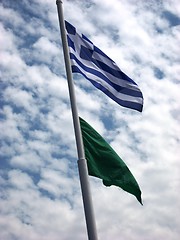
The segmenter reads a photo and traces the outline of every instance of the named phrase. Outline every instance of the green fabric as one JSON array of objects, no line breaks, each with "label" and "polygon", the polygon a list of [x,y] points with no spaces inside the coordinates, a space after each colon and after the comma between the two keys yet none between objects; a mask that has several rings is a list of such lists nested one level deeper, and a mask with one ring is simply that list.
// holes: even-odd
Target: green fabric
[{"label": "green fabric", "polygon": [[107,142],[103,139],[101,135],[94,130],[87,122],[80,117],[80,122],[83,140],[85,152],[85,156],[87,161],[89,175],[97,177],[102,179],[104,185],[107,186],[115,185],[132,194],[136,196],[137,200],[142,204],[141,197],[141,192],[137,182],[132,174],[126,165],[120,157],[116,153]]}]

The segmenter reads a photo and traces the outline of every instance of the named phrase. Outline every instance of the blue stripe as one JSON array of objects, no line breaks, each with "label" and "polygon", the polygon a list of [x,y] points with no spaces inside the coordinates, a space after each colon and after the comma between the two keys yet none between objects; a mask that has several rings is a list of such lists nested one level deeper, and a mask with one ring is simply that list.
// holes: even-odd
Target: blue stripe
[{"label": "blue stripe", "polygon": [[94,46],[92,42],[83,34],[82,35],[82,39],[84,39],[88,42]]},{"label": "blue stripe", "polygon": [[68,47],[69,46],[75,51],[76,51],[74,43],[67,34]]},{"label": "blue stripe", "polygon": [[124,73],[119,69],[120,70],[114,70],[114,69],[110,67],[106,64],[105,63],[95,59],[93,59],[92,62],[94,62],[98,67],[104,71],[108,72],[109,73],[115,77],[125,80],[134,84],[137,85],[135,82]]},{"label": "blue stripe", "polygon": [[100,54],[104,57],[113,62],[115,62],[103,52],[98,48],[99,47],[94,46],[94,51],[98,53],[99,54]]},{"label": "blue stripe", "polygon": [[142,99],[142,93],[139,91],[137,91],[123,87],[120,86],[110,81],[110,79],[108,78],[100,72],[94,69],[90,68],[86,66],[81,62],[78,60],[74,54],[70,53],[70,58],[75,60],[77,64],[87,72],[88,72],[96,76],[97,76],[106,82],[115,89],[115,90],[124,94],[136,97],[141,97]]},{"label": "blue stripe", "polygon": [[[130,78],[117,67],[116,66],[117,70],[116,70],[105,63],[92,57],[93,53],[93,50],[88,48],[84,46],[81,46],[80,52],[80,56],[82,59],[90,61],[94,63],[97,67],[106,72],[107,72],[113,76],[117,78],[119,78],[125,80],[134,84],[137,85],[134,81]],[[112,66],[113,62],[110,58],[110,63]]]},{"label": "blue stripe", "polygon": [[65,21],[65,26],[68,33],[71,34],[75,35],[76,33],[76,28],[69,23],[70,22]]},{"label": "blue stripe", "polygon": [[131,108],[129,109],[134,109],[140,112],[142,112],[143,106],[143,105],[138,103],[127,101],[122,100],[118,98],[115,96],[100,84],[89,78],[76,66],[72,66],[72,71],[78,73],[82,74],[85,78],[89,80],[94,86],[103,92],[113,100],[119,104],[120,105],[124,107]]}]

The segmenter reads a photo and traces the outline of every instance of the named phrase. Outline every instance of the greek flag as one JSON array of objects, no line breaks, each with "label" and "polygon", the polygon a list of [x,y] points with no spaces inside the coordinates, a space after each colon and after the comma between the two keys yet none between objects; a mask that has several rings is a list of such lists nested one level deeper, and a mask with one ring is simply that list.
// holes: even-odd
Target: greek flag
[{"label": "greek flag", "polygon": [[121,106],[137,110],[142,112],[143,104],[143,98],[142,93],[136,83],[124,73],[120,69],[112,59],[111,59],[92,43],[87,37],[82,34],[80,35],[76,32],[76,28],[66,21],[65,22],[67,32],[67,36],[70,56],[72,72],[81,74],[88,80],[97,88],[103,92]]}]

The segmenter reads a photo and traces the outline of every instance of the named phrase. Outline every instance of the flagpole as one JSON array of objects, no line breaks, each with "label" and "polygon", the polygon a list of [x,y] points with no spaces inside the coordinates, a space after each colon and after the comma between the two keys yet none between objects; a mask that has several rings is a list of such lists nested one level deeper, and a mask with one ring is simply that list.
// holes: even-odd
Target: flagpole
[{"label": "flagpole", "polygon": [[65,27],[64,19],[63,15],[62,0],[56,0],[58,14],[59,20],[60,29],[64,56],[66,71],[68,84],[70,99],[72,114],[75,134],[76,142],[78,157],[78,166],[80,181],[83,200],[86,222],[88,237],[89,240],[97,240],[97,234],[93,208],[91,195],[90,190],[90,186],[88,176],[87,164],[86,162],[84,150],[82,137],[79,119],[76,103],[75,93],[74,86],[72,78],[72,74],[70,60],[66,34]]}]

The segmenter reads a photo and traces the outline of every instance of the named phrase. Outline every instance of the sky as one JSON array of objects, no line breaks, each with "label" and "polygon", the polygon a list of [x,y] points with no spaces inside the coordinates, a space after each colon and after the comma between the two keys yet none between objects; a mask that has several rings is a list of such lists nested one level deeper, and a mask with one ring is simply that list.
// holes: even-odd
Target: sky
[{"label": "sky", "polygon": [[[105,187],[100,179],[89,177],[98,235],[99,239],[107,240],[111,239],[116,240],[178,240],[180,235],[180,220],[179,216],[180,208],[180,152],[179,148],[180,136],[180,98],[179,93],[180,57],[180,4],[178,0],[156,0],[152,1],[118,0],[105,1],[95,0],[64,0],[63,6],[65,19],[75,26],[79,33],[83,33],[98,47],[114,60],[121,69],[139,85],[144,97],[144,107],[142,113],[119,106],[79,74],[73,74],[79,116],[83,118],[105,138],[128,166],[138,182],[142,192],[143,206],[141,206],[134,196],[114,186]],[[0,240],[7,240],[82,240],[87,239],[87,235],[77,165],[77,155],[68,90],[63,57],[56,3],[55,0],[24,0],[18,1],[0,0],[0,139]]]}]

